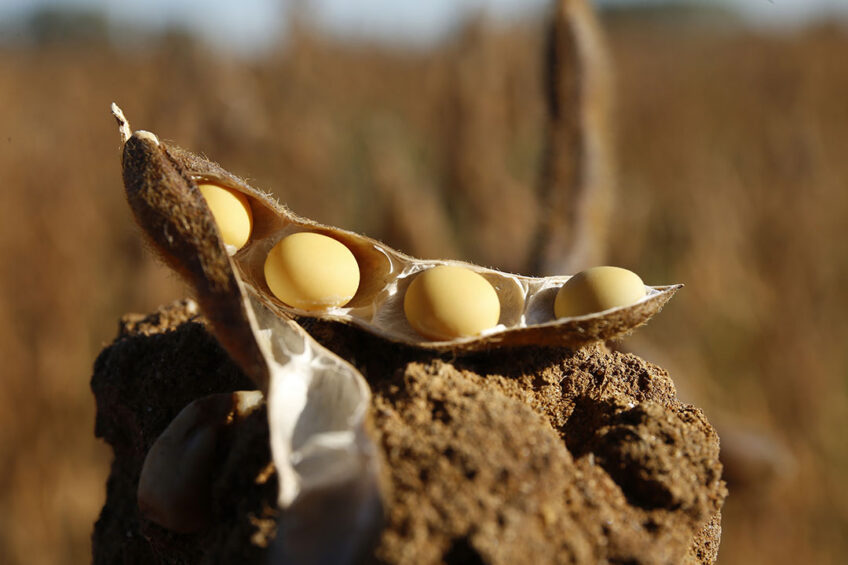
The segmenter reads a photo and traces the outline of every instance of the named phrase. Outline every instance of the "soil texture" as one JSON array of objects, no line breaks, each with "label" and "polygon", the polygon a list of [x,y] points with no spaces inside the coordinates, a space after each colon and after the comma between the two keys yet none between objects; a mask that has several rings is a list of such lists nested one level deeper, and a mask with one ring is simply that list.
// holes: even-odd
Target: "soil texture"
[{"label": "soil texture", "polygon": [[[368,428],[381,456],[381,489],[385,526],[365,562],[416,564],[442,563],[707,564],[715,562],[721,534],[720,511],[726,494],[719,457],[719,438],[698,408],[678,402],[671,377],[662,369],[633,355],[612,351],[601,343],[577,350],[527,347],[492,350],[458,358],[395,345],[347,326],[302,319],[303,326],[322,343],[354,364],[369,382],[373,395]],[[93,563],[264,563],[280,515],[275,505],[277,483],[270,460],[266,411],[257,411],[225,435],[216,452],[216,471],[210,492],[210,526],[197,534],[176,534],[154,524],[139,513],[135,497],[139,474],[149,447],[186,404],[209,394],[254,388],[251,383],[221,349],[190,302],[178,302],[147,316],[129,315],[122,320],[118,337],[98,358],[91,384],[97,401],[96,433],[113,447],[114,457],[105,503],[93,534]]]}]

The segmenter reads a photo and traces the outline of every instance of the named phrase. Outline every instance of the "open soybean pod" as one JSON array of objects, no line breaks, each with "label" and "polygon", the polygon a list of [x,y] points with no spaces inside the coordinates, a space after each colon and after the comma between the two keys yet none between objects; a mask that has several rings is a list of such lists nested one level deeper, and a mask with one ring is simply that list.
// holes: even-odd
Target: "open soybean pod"
[{"label": "open soybean pod", "polygon": [[[236,185],[237,179],[203,160],[163,144],[154,134],[142,131],[132,133],[120,109],[112,105],[123,138],[123,176],[128,201],[142,230],[164,260],[190,284],[215,336],[266,397],[271,450],[279,482],[278,504],[282,510],[272,557],[275,563],[350,563],[366,552],[380,530],[382,511],[377,482],[377,453],[363,426],[370,400],[370,389],[357,369],[317,343],[297,324],[277,308],[269,309],[271,302],[241,281],[243,268],[235,265],[211,210],[197,185],[198,169],[215,176],[216,184]],[[216,469],[210,469],[217,434],[229,417],[231,407],[210,411],[210,406],[224,402],[208,397],[176,418],[156,444],[167,446],[151,451],[145,465],[151,478],[140,491],[140,499],[149,519],[179,531],[194,531],[204,524],[198,515],[204,487],[211,483]],[[262,218],[259,234],[270,223]],[[256,206],[260,218],[269,212]],[[327,535],[334,543],[324,543]]]},{"label": "open soybean pod", "polygon": [[[577,347],[594,341],[615,339],[645,323],[656,314],[682,285],[646,287],[644,296],[631,304],[585,315],[557,318],[554,303],[557,292],[570,277],[558,276],[539,278],[517,275],[458,261],[419,260],[395,250],[380,242],[356,233],[320,224],[295,214],[264,193],[254,188],[218,165],[184,150],[167,147],[169,158],[184,171],[185,181],[193,185],[217,185],[246,198],[252,215],[252,230],[246,244],[239,248],[229,247],[237,277],[249,293],[271,311],[282,317],[314,317],[355,326],[388,340],[422,348],[460,352],[482,349],[495,345],[535,345]],[[331,302],[324,308],[304,308],[280,299],[269,284],[266,267],[269,255],[284,238],[302,232],[320,234],[339,242],[350,251],[358,266],[358,288],[350,299]],[[477,274],[488,282],[495,291],[499,308],[495,322],[473,335],[456,334],[448,337],[423,333],[411,324],[404,310],[404,298],[410,285],[421,272],[438,266],[454,266]],[[316,256],[311,260],[319,262],[323,259]]]}]

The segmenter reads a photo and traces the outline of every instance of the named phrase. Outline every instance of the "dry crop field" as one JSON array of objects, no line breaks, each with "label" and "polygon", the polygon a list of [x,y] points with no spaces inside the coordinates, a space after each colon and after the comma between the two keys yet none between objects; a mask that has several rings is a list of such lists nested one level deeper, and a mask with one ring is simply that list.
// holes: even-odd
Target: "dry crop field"
[{"label": "dry crop field", "polygon": [[[438,48],[418,53],[334,42],[303,29],[295,30],[287,47],[251,62],[227,60],[174,36],[140,51],[83,43],[0,50],[0,167],[4,187],[0,191],[0,357],[3,365],[0,410],[0,563],[87,563],[91,528],[103,501],[111,453],[93,437],[94,403],[87,383],[96,353],[113,338],[119,316],[128,311],[145,311],[183,295],[182,286],[146,254],[122,196],[117,129],[107,109],[118,101],[133,124],[206,155],[271,192],[301,215],[368,234],[416,256],[463,258],[509,270],[522,266],[538,212],[534,199],[543,135],[539,25],[494,29],[478,21]],[[732,492],[726,506],[720,563],[838,563],[848,557],[848,444],[848,322],[848,189],[848,31],[825,26],[783,36],[617,22],[608,29],[616,67],[618,190],[608,260],[639,272],[648,284],[684,282],[687,286],[652,323],[624,345],[670,370],[683,399],[701,405],[722,432],[756,431],[785,445],[792,457]],[[777,459],[760,441],[749,449]]]}]

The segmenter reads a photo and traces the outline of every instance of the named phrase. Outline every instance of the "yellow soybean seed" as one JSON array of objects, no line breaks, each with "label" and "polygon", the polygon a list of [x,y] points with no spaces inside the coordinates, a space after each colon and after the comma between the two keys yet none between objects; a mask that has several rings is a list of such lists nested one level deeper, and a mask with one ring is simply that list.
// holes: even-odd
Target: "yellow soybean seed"
[{"label": "yellow soybean seed", "polygon": [[425,337],[436,340],[446,340],[475,335],[498,324],[500,313],[500,303],[494,288],[484,277],[468,269],[456,266],[442,265],[427,270],[417,275],[408,287],[404,300],[404,310],[407,320],[414,329]]},{"label": "yellow soybean seed", "polygon": [[600,266],[585,270],[570,278],[558,292],[554,306],[555,315],[559,318],[585,315],[635,303],[645,296],[646,288],[640,277],[627,269],[609,266]]},{"label": "yellow soybean seed", "polygon": [[343,306],[351,300],[358,289],[360,277],[359,266],[352,252],[343,244],[337,240],[321,234],[310,232],[300,232],[285,237],[272,248],[267,257],[264,266],[265,280],[273,294],[287,305],[309,311],[314,311]]},{"label": "yellow soybean seed", "polygon": [[244,246],[249,239],[252,229],[253,218],[251,209],[246,196],[239,192],[211,184],[200,184],[198,187],[211,211],[225,244],[231,245],[238,249]]}]

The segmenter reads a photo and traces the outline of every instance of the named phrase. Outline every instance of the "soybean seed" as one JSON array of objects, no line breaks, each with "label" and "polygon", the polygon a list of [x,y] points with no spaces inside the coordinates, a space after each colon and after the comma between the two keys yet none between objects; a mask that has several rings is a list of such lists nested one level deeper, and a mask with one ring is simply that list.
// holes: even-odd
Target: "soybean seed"
[{"label": "soybean seed", "polygon": [[447,340],[479,334],[483,331],[497,325],[500,314],[500,303],[494,288],[484,277],[466,268],[454,266],[440,265],[418,274],[408,287],[404,300],[404,312],[409,323],[418,332],[429,339],[438,340]]},{"label": "soybean seed", "polygon": [[240,192],[211,184],[200,184],[198,187],[211,211],[225,244],[230,245],[238,249],[244,246],[250,238],[253,220],[252,213],[247,197]]},{"label": "soybean seed", "polygon": [[285,237],[272,248],[265,261],[264,270],[266,282],[275,296],[287,305],[309,311],[313,311],[344,306],[353,298],[359,286],[360,274],[358,264],[353,254],[344,244],[328,236],[311,232],[300,232]]},{"label": "soybean seed", "polygon": [[627,269],[610,266],[601,266],[588,269],[577,274],[570,278],[557,293],[554,306],[555,315],[559,318],[585,315],[635,303],[645,296],[646,288],[640,277]]}]

